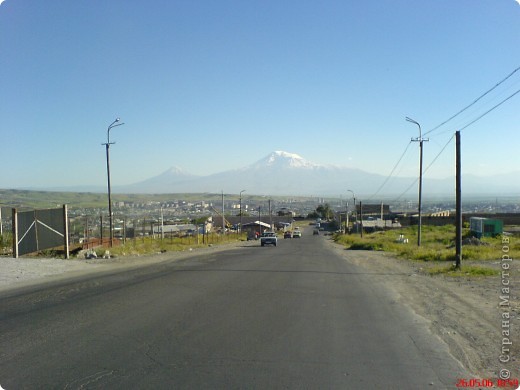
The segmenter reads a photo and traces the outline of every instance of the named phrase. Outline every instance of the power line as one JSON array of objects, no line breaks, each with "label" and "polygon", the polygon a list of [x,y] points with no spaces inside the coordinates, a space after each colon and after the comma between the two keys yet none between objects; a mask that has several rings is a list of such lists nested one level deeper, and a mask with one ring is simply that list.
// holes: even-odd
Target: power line
[{"label": "power line", "polygon": [[396,202],[404,195],[418,182],[419,178],[416,178],[406,189],[406,190],[401,193],[398,197],[393,200],[393,202]]},{"label": "power line", "polygon": [[[459,131],[461,131],[465,129],[484,117],[485,116],[506,102],[515,96],[520,93],[520,89],[514,93],[503,100],[479,116],[461,128]],[[427,172],[428,170],[435,162],[455,136],[455,132],[452,136],[436,156],[428,166],[424,172]],[[410,186],[393,201],[399,200],[402,196],[408,192],[412,186],[416,184],[419,179],[418,178],[413,181]]]},{"label": "power line", "polygon": [[475,119],[460,129],[460,131],[464,130],[465,129],[479,120],[500,106],[504,103],[512,98],[519,93],[520,93],[520,89],[514,93],[487,111],[485,112]]},{"label": "power line", "polygon": [[[435,130],[449,121],[473,105],[490,92],[509,78],[516,72],[520,69],[520,67],[518,67],[499,83],[478,98],[471,104],[466,107],[450,118],[425,134],[428,134]],[[459,132],[463,130],[475,123],[494,110],[518,94],[520,93],[520,89],[514,93],[509,96],[467,124],[461,128],[460,128]],[[424,171],[425,173],[431,167],[453,139],[455,136],[455,132],[452,136]],[[416,184],[419,179],[417,177],[406,190],[397,197],[394,201],[398,200],[412,188]]]},{"label": "power line", "polygon": [[390,173],[381,185],[373,195],[369,197],[369,200],[374,198],[381,190],[392,176],[397,167],[405,155],[412,141],[410,141],[407,145],[404,151],[401,156],[397,162],[394,166]]},{"label": "power line", "polygon": [[427,172],[428,170],[435,162],[444,151],[449,144],[453,139],[455,136],[455,132],[450,139],[447,142],[436,156],[429,165],[425,168],[424,172]]},{"label": "power line", "polygon": [[[424,173],[426,173],[429,169],[436,161],[444,151],[449,144],[453,139],[455,137],[454,133],[452,136],[442,148],[429,165],[425,168]],[[418,182],[419,178],[416,178],[406,189],[406,190],[401,193],[393,202],[397,201],[405,194]]]},{"label": "power line", "polygon": [[[490,89],[476,99],[470,104],[434,128],[425,133],[424,136],[431,133],[447,123],[474,105],[483,98],[502,84],[520,70],[520,66],[512,71],[512,72]],[[500,102],[459,129],[460,132],[478,121],[515,96],[520,93],[520,89],[515,92]],[[405,150],[393,168],[391,172],[379,188],[369,199],[371,199],[377,195],[386,184],[391,177],[404,156],[412,141],[410,141]],[[455,136],[455,132],[432,161],[425,170],[426,173],[430,167],[434,164]],[[394,202],[398,200],[412,188],[417,182],[420,179],[418,178],[411,183],[409,187],[394,200]],[[453,130],[446,130],[438,135],[448,132]]]},{"label": "power line", "polygon": [[470,104],[462,109],[440,124],[434,128],[430,130],[423,135],[425,135],[429,134],[450,121],[475,104],[507,80],[511,77],[519,70],[520,70],[520,67],[518,67],[515,69],[507,76],[490,89],[476,99]]}]

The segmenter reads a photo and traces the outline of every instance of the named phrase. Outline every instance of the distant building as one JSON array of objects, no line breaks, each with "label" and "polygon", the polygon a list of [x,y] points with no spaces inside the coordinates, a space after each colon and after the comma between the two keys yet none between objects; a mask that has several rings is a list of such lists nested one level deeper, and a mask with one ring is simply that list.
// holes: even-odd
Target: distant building
[{"label": "distant building", "polygon": [[296,215],[297,214],[293,211],[287,208],[281,208],[277,213],[278,216],[284,216],[295,217]]},{"label": "distant building", "polygon": [[390,207],[391,206],[380,203],[378,204],[362,204],[361,206],[357,203],[356,208],[358,214],[362,214],[364,217],[367,216],[382,216],[389,215],[390,213]]}]

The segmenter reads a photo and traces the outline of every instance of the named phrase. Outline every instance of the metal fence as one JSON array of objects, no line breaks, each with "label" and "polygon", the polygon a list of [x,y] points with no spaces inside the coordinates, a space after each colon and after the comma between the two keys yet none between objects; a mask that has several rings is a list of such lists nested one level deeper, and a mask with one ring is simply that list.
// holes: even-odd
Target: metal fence
[{"label": "metal fence", "polygon": [[66,258],[69,258],[68,228],[67,217],[67,207],[65,204],[62,208],[38,210],[19,212],[15,209],[12,209],[13,232],[13,257],[17,258],[21,255],[61,246],[65,247]]}]

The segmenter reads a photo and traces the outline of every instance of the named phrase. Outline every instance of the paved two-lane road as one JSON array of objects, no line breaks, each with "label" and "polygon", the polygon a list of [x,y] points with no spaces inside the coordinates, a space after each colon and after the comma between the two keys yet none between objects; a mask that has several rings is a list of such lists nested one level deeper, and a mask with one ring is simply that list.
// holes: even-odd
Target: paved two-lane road
[{"label": "paved two-lane road", "polygon": [[447,352],[447,347],[429,333],[425,322],[397,303],[392,295],[378,286],[375,277],[352,265],[334,253],[323,236],[312,236],[309,229],[301,239],[279,239],[278,247],[262,247],[248,243],[238,249],[199,256],[122,273],[84,279],[0,298],[0,385],[6,389],[39,388],[158,388],[225,389],[244,388],[267,389],[420,389],[454,388],[458,378],[471,378]]}]

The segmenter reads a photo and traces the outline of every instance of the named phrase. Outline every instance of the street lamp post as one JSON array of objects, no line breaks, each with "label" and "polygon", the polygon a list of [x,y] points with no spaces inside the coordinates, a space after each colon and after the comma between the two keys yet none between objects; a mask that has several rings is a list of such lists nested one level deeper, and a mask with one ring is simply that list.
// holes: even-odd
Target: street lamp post
[{"label": "street lamp post", "polygon": [[240,213],[240,222],[239,233],[243,232],[242,231],[242,193],[246,191],[247,190],[241,190],[239,194],[240,202],[239,201]]},{"label": "street lamp post", "polygon": [[106,146],[107,175],[108,191],[108,208],[109,214],[110,236],[110,247],[114,246],[113,245],[113,217],[112,212],[111,191],[110,165],[109,151],[110,144],[115,144],[115,142],[110,143],[110,130],[114,127],[123,125],[125,123],[119,123],[121,118],[116,118],[116,120],[110,124],[107,130],[107,143],[101,144]]},{"label": "street lamp post", "polygon": [[421,212],[422,208],[422,185],[423,163],[423,141],[429,141],[429,139],[422,138],[422,133],[420,124],[416,121],[406,116],[406,121],[413,123],[417,125],[419,129],[419,137],[410,139],[413,142],[419,142],[420,150],[420,170],[419,179],[418,214],[418,238],[417,245],[420,246],[421,244],[421,236],[422,216]]},{"label": "street lamp post", "polygon": [[259,226],[260,234],[262,234],[261,216],[261,206],[258,206],[258,212],[259,222]]}]

